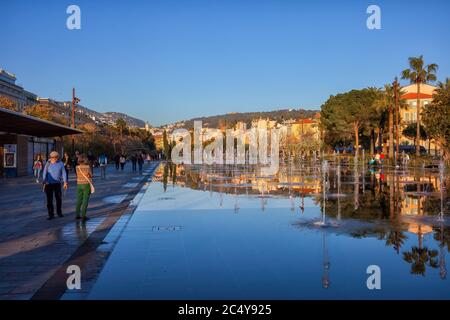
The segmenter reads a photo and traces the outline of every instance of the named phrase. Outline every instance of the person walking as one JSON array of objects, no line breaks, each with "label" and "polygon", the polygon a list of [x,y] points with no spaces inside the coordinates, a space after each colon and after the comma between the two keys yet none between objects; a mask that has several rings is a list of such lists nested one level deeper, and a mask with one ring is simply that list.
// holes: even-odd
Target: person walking
[{"label": "person walking", "polygon": [[54,211],[53,198],[57,199],[56,200],[56,205],[57,213],[59,217],[63,217],[62,210],[62,197],[61,182],[63,182],[63,187],[65,191],[68,188],[67,177],[63,163],[59,160],[59,156],[58,152],[54,151],[50,153],[50,160],[46,164],[44,168],[43,175],[43,189],[46,194],[47,202],[48,216],[48,220],[54,219]]},{"label": "person walking", "polygon": [[87,210],[90,197],[91,193],[95,191],[92,181],[92,173],[90,164],[90,160],[86,156],[82,155],[80,158],[80,163],[77,169],[77,190],[76,213],[76,219],[82,219],[83,223],[84,222],[90,219],[87,216]]},{"label": "person walking", "polygon": [[120,156],[120,166],[122,171],[123,171],[126,163],[126,159],[124,155],[122,153]]},{"label": "person walking", "polygon": [[410,159],[410,157],[408,153],[405,153],[405,165],[408,166]]},{"label": "person walking", "polygon": [[381,152],[380,155],[380,161],[382,165],[384,162],[385,156],[383,152]]},{"label": "person walking", "polygon": [[139,174],[141,175],[143,170],[144,158],[143,154],[142,153],[137,156],[137,160],[139,169]]},{"label": "person walking", "polygon": [[116,170],[119,170],[120,166],[120,156],[117,152],[114,157],[115,167],[116,165]]},{"label": "person walking", "polygon": [[92,177],[94,174],[94,170],[96,157],[94,155],[91,151],[88,151],[87,156],[87,160],[88,158],[89,165],[91,169]]},{"label": "person walking", "polygon": [[65,151],[64,156],[62,162],[63,162],[66,173],[66,178],[68,182],[69,179],[68,175],[69,175],[70,168],[72,164],[69,154],[66,152]]},{"label": "person walking", "polygon": [[100,168],[101,177],[102,179],[106,179],[106,175],[107,161],[108,163],[106,155],[103,153],[99,156],[98,161]]},{"label": "person walking", "polygon": [[34,175],[36,179],[36,183],[39,183],[39,180],[41,173],[43,165],[42,158],[40,154],[39,153],[36,157],[36,159],[34,162],[33,167]]},{"label": "person walking", "polygon": [[136,154],[135,154],[131,156],[132,167],[132,171],[135,172],[136,172],[137,168],[136,164],[137,164],[138,155]]},{"label": "person walking", "polygon": [[375,155],[375,160],[377,165],[380,165],[380,155],[377,151]]}]

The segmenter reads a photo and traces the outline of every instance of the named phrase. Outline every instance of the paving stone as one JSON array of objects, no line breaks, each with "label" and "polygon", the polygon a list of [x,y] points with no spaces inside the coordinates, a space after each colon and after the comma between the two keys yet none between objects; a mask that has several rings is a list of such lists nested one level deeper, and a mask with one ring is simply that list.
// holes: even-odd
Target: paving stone
[{"label": "paving stone", "polygon": [[[93,179],[96,186],[96,193],[92,195],[87,213],[92,218],[85,226],[75,221],[74,209],[76,200],[76,191],[74,177],[70,174],[69,189],[63,197],[63,211],[65,217],[48,221],[45,204],[44,195],[41,190],[41,185],[35,183],[32,177],[25,177],[6,179],[0,182],[0,248],[0,300],[19,299],[30,299],[55,273],[86,241],[99,228],[104,224],[105,219],[112,214],[120,215],[127,210],[127,204],[119,203],[109,203],[102,200],[106,197],[122,196],[127,192],[136,192],[131,188],[125,191],[121,188],[128,183],[137,181],[137,175],[128,171],[122,172],[108,167],[107,180]],[[90,272],[96,273],[96,254],[92,256],[94,266]]]}]

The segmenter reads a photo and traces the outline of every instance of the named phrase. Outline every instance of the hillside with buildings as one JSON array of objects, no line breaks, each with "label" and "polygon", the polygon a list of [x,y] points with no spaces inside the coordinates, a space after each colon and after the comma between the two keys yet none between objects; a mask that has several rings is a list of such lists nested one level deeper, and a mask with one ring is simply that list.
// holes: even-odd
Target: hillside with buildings
[{"label": "hillside with buildings", "polygon": [[[28,107],[39,105],[46,106],[46,116],[47,120],[53,120],[61,124],[67,125],[71,125],[71,121],[72,105],[71,101],[57,101],[53,99],[40,97],[38,94],[32,93],[26,90],[21,86],[16,83],[16,75],[0,68],[0,97],[5,101],[11,101],[14,111],[22,112]],[[119,118],[123,118],[129,127],[145,128],[145,122],[123,113],[111,112],[101,113],[80,104],[75,104],[75,124],[80,125],[91,123],[98,125],[114,125]],[[1,105],[0,107],[8,107]]]},{"label": "hillside with buildings", "polygon": [[278,122],[276,123],[285,123],[294,122],[300,119],[305,119],[312,118],[320,111],[316,110],[308,110],[299,108],[301,109],[285,109],[262,112],[236,112],[212,116],[200,117],[174,123],[163,126],[164,128],[169,129],[178,127],[193,128],[194,121],[202,121],[203,127],[216,128],[229,128],[233,127],[238,123],[245,123],[249,128],[255,120],[261,119],[265,119]]}]

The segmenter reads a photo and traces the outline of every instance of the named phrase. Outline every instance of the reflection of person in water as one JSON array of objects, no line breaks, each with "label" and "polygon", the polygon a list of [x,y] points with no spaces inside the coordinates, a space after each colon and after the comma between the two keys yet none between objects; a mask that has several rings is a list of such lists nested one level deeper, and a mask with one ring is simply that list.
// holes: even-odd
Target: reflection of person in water
[{"label": "reflection of person in water", "polygon": [[322,279],[322,284],[323,288],[328,289],[328,288],[330,284],[329,277],[329,273],[330,263],[328,257],[328,250],[326,244],[326,234],[327,233],[323,232],[323,267],[324,269]]},{"label": "reflection of person in water", "polygon": [[387,218],[389,217],[389,213],[387,209],[387,191],[386,193],[385,191],[380,194],[380,199],[379,201],[381,210],[382,218]]},{"label": "reflection of person in water", "polygon": [[301,199],[301,203],[299,207],[300,207],[302,214],[303,214],[305,209],[304,202],[304,194],[302,191]]}]

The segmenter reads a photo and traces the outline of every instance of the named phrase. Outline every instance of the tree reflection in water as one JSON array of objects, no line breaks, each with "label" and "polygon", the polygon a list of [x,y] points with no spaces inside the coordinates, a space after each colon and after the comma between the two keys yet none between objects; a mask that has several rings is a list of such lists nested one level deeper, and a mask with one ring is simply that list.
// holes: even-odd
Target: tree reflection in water
[{"label": "tree reflection in water", "polygon": [[[406,167],[398,170],[385,168],[367,170],[359,165],[352,165],[338,158],[338,162],[330,161],[331,165],[322,165],[316,159],[311,163],[289,164],[281,167],[277,176],[271,178],[258,176],[258,167],[249,165],[235,166],[175,165],[168,162],[158,170],[162,171],[164,191],[169,183],[198,190],[206,190],[207,186],[211,193],[217,192],[221,203],[225,194],[234,195],[234,211],[239,212],[239,195],[246,197],[260,198],[260,209],[264,211],[270,203],[270,197],[286,198],[286,208],[292,212],[304,213],[305,209],[305,198],[311,198],[322,214],[326,211],[328,219],[339,221],[336,232],[343,233],[355,238],[374,237],[385,242],[386,246],[391,247],[403,260],[411,265],[411,274],[426,276],[427,268],[438,269],[441,278],[446,279],[445,253],[449,252],[450,228],[448,218],[439,223],[437,219],[443,205],[444,218],[450,213],[449,202],[450,197],[449,176],[445,176],[446,181],[442,183],[438,172],[432,169],[412,170],[411,175]],[[334,232],[334,227],[324,230],[323,244],[324,264],[323,287],[329,287],[328,272],[329,268],[328,253],[326,242],[326,232]],[[439,244],[439,248],[430,248],[423,245],[424,235],[433,233],[433,238]],[[417,235],[418,243],[407,250],[404,246],[412,235]],[[297,196],[299,205],[295,206]],[[302,214],[298,219],[304,219]]]},{"label": "tree reflection in water", "polygon": [[407,262],[411,264],[411,273],[414,274],[425,275],[426,267],[427,265],[432,268],[438,268],[439,265],[437,257],[439,252],[436,250],[430,250],[426,247],[422,248],[415,246],[411,248],[411,251],[403,252],[403,259]]}]

